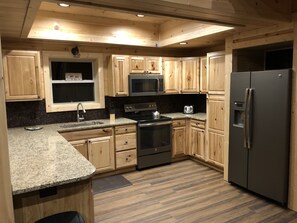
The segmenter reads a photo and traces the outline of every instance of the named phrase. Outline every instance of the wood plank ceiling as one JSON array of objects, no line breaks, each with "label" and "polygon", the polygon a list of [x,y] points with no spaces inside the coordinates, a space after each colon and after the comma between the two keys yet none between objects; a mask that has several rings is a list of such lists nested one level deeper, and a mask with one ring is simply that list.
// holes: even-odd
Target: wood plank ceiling
[{"label": "wood plank ceiling", "polygon": [[[188,45],[181,47],[194,47],[211,46],[223,44],[225,37],[231,33],[290,22],[293,9],[296,9],[296,4],[292,5],[292,0],[279,1],[261,0],[240,0],[236,1],[228,0],[140,0],[69,0],[63,1],[71,4],[70,8],[61,8],[56,4],[61,1],[51,0],[14,0],[10,1],[0,0],[0,31],[2,36],[8,37],[62,40],[76,41],[94,43],[100,43],[152,47],[180,48],[179,42],[188,41]],[[142,18],[135,17],[136,13],[141,13],[146,16]]]}]

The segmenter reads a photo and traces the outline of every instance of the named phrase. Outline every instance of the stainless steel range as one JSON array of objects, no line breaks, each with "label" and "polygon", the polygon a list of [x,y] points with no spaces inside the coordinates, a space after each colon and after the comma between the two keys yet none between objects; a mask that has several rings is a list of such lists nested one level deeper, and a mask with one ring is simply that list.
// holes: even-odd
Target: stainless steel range
[{"label": "stainless steel range", "polygon": [[125,113],[126,117],[137,121],[137,169],[141,169],[155,166],[165,164],[171,163],[172,138],[171,136],[172,122],[171,118],[163,116],[156,115],[157,107],[155,101],[150,103],[146,103],[130,104],[124,105]]}]

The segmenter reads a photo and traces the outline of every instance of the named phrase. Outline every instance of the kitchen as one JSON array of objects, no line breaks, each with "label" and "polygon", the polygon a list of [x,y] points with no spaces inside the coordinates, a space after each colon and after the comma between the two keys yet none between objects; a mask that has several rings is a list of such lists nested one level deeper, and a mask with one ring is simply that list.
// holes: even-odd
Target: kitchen
[{"label": "kitchen", "polygon": [[[256,56],[260,57],[260,48],[253,52],[255,53],[239,51],[241,49],[257,46],[266,45],[268,46],[280,43],[290,43],[291,47],[296,45],[293,43],[295,37],[294,33],[295,28],[294,23],[290,22],[286,23],[279,13],[273,11],[270,18],[266,15],[256,17],[255,11],[252,11],[257,19],[251,19],[249,23],[244,15],[237,15],[241,22],[247,22],[247,28],[245,32],[231,33],[228,30],[223,36],[212,34],[215,36],[219,36],[222,41],[216,46],[207,46],[208,42],[204,40],[208,37],[201,37],[200,40],[205,44],[202,48],[187,49],[191,44],[190,40],[185,48],[174,49],[163,47],[160,43],[158,48],[155,47],[156,42],[151,43],[153,47],[143,47],[147,42],[140,46],[135,47],[129,46],[117,46],[95,43],[99,39],[93,38],[94,42],[87,44],[85,40],[81,42],[74,42],[62,40],[58,41],[50,40],[45,40],[47,37],[34,36],[30,37],[38,39],[30,39],[8,38],[9,34],[5,34],[5,29],[2,33],[2,50],[24,50],[47,51],[62,52],[67,53],[77,45],[81,52],[81,57],[83,57],[85,52],[92,53],[97,53],[99,52],[107,54],[130,55],[157,57],[161,56],[162,58],[175,56],[179,58],[188,57],[201,57],[206,56],[209,58],[217,58],[216,55],[212,55],[210,52],[220,52],[225,50],[223,56],[225,63],[223,81],[218,81],[219,84],[224,83],[224,93],[221,89],[208,92],[208,102],[214,102],[204,106],[216,106],[218,103],[225,106],[225,112],[223,116],[217,116],[224,119],[224,123],[229,123],[229,117],[228,108],[230,107],[228,98],[230,93],[228,89],[230,89],[229,74],[233,71],[242,69],[243,65],[251,66],[243,62],[248,61],[240,58],[248,58],[252,65],[260,67],[259,64],[253,63]],[[35,102],[30,104],[24,102],[22,106],[27,107],[24,109],[20,109],[18,102],[8,102],[6,106],[9,112],[7,114],[10,127],[13,127],[14,122],[20,121],[25,126],[30,124],[28,117],[33,120],[33,124],[48,124],[56,122],[72,122],[76,121],[76,104],[70,109],[75,112],[64,112],[62,116],[56,115],[60,113],[47,113],[47,109],[60,109],[48,104],[41,104],[50,102],[46,98],[45,102],[43,101],[37,106]],[[294,140],[291,140],[291,150],[289,198],[289,208],[295,210],[295,199],[296,194],[295,170],[294,166],[296,165],[295,159]],[[228,181],[228,150],[228,142],[229,126],[225,124],[222,130],[219,130],[215,127],[207,133],[211,136],[220,135],[223,140],[224,146],[224,153],[223,160],[219,161],[224,163],[224,178]],[[182,112],[183,105],[177,105],[173,108],[169,106],[175,103],[175,96],[162,96],[156,100],[160,100],[156,105],[161,106],[161,113],[168,113],[172,111],[177,112]],[[195,94],[190,96],[185,94],[178,94],[179,102],[184,100],[189,104],[193,102],[195,110],[199,106],[194,101],[201,101],[206,104],[206,100],[203,95]],[[111,102],[116,106],[121,106],[120,110],[116,107],[115,111],[117,117],[123,113],[123,106],[124,102],[122,97],[110,97]],[[92,105],[85,105],[87,111],[86,116],[86,120],[97,119],[90,109]],[[232,52],[233,48],[241,56],[237,61],[233,61]],[[109,118],[109,111],[101,110],[99,118],[104,117]],[[49,12],[43,12],[39,15],[41,19],[40,22],[41,27],[43,20]],[[291,11],[291,5],[288,3],[281,6],[277,5],[280,10],[285,10],[286,5]],[[292,121],[291,125],[292,127],[291,131],[292,139],[294,139],[295,123]],[[29,109],[35,106],[40,113],[33,114]],[[14,111],[18,118],[20,115],[20,120],[16,120],[10,116]],[[44,68],[44,83],[48,83],[46,79],[48,76]],[[256,23],[265,28],[260,28],[256,30],[251,30],[256,27]],[[292,111],[294,111],[295,101],[293,93]],[[36,4],[31,0],[30,7],[40,7],[33,4]],[[33,34],[38,34],[35,24]],[[215,38],[210,38],[210,42],[214,43],[216,42]],[[296,120],[294,118],[295,113],[291,112],[292,120]],[[263,1],[259,6],[263,10],[264,5]],[[293,76],[293,91],[295,91],[294,78]],[[170,103],[166,97],[170,98],[174,103]],[[154,13],[159,13],[159,9],[155,9]],[[212,77],[208,77],[217,80],[218,76]],[[278,18],[282,24],[275,22]],[[42,54],[42,60],[47,57]],[[5,142],[5,136],[0,142]],[[194,37],[199,34],[193,32]],[[35,123],[39,118],[42,121]],[[181,42],[177,37],[176,42]],[[60,53],[59,58],[64,57]],[[226,17],[223,22],[227,23]],[[216,83],[210,80],[209,83]],[[58,15],[58,11],[53,13]],[[292,64],[294,69],[295,62]],[[211,124],[207,121],[206,125]],[[141,6],[135,3],[139,8]],[[120,7],[129,7],[123,5]],[[129,45],[128,42],[123,45]],[[233,68],[237,66],[242,68]],[[44,121],[48,123],[39,123]],[[296,54],[294,49],[293,55]],[[109,106],[110,102],[105,105]],[[139,101],[143,101],[142,97]],[[211,120],[207,116],[207,120]],[[209,130],[209,126],[205,127]],[[169,37],[168,42],[171,42]],[[99,114],[96,112],[95,116]],[[107,84],[105,86],[111,86]],[[113,94],[109,92],[107,94]],[[229,24],[230,26],[230,17]]]}]

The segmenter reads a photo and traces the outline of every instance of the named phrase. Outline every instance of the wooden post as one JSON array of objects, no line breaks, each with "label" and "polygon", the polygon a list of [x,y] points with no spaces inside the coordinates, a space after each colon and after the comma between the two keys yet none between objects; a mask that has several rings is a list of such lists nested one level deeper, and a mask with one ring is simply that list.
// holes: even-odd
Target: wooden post
[{"label": "wooden post", "polygon": [[232,56],[233,42],[233,38],[231,37],[227,37],[225,41],[225,103],[224,108],[225,106],[225,111],[224,116],[225,114],[224,121],[225,125],[224,130],[224,180],[228,181],[228,173],[229,153],[229,124],[230,104],[230,86],[232,67],[232,60],[233,54]]},{"label": "wooden post", "polygon": [[[2,59],[0,59],[0,177],[1,181],[0,188],[0,210],[1,222],[13,223],[14,221],[12,194],[11,186],[10,173],[9,159],[8,148],[7,125],[6,111],[5,100],[4,85],[3,76]],[[2,58],[1,51],[1,36],[0,39],[0,58]]]},{"label": "wooden post", "polygon": [[297,138],[296,133],[297,135],[297,128],[296,130],[297,124],[297,115],[296,117],[297,104],[296,99],[297,101],[297,80],[296,76],[297,64],[297,22],[295,22],[294,25],[294,33],[293,62],[293,66],[292,87],[292,97],[291,118],[291,140],[290,161],[289,181],[289,185],[288,206],[289,208],[295,211],[297,211]]}]

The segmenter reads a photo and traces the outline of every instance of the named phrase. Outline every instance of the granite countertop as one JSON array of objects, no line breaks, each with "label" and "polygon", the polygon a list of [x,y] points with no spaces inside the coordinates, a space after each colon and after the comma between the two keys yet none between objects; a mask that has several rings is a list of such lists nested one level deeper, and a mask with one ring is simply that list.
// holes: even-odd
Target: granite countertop
[{"label": "granite countertop", "polygon": [[[94,126],[81,126],[70,128],[61,128],[62,124],[52,124],[50,125],[43,125],[41,130],[33,131],[29,131],[22,128],[14,128],[8,129],[9,150],[10,160],[10,166],[12,189],[14,195],[33,191],[40,189],[78,181],[90,178],[95,174],[95,167],[58,133],[61,132],[88,129],[94,128]],[[108,127],[118,125],[131,124],[136,122],[122,117],[114,121],[106,120],[100,120],[104,124],[97,125],[96,128]]]},{"label": "granite countertop", "polygon": [[169,117],[171,117],[169,118],[176,119],[189,118],[198,120],[202,121],[206,121],[206,113],[198,113],[192,114],[176,113],[165,113],[161,115]]}]

